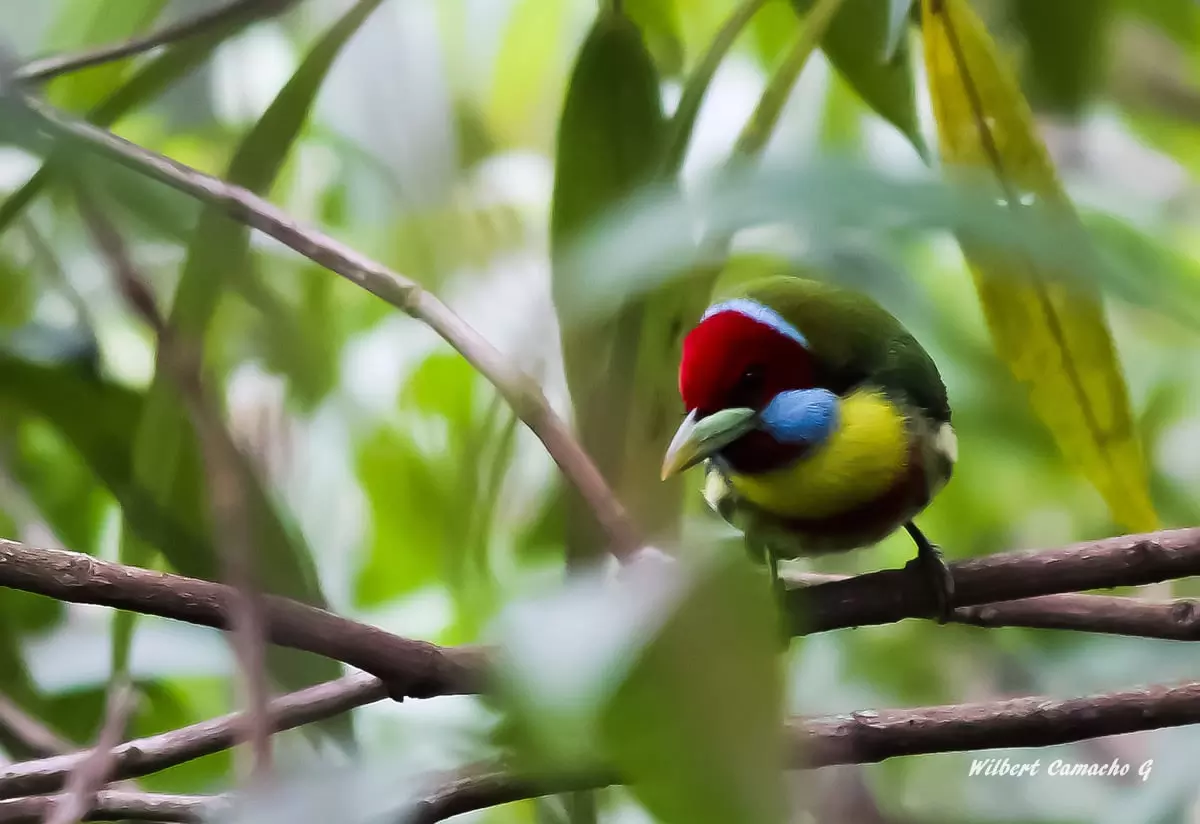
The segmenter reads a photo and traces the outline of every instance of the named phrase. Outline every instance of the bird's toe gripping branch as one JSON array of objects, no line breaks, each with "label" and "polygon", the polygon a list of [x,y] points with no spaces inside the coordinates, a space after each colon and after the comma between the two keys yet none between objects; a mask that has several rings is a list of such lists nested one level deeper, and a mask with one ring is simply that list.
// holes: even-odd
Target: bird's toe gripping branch
[{"label": "bird's toe gripping branch", "polygon": [[940,623],[947,623],[952,615],[955,589],[953,576],[939,548],[928,540],[915,524],[910,521],[904,525],[917,547],[917,556],[905,566],[921,577],[926,586],[931,590],[935,606],[934,617]]}]

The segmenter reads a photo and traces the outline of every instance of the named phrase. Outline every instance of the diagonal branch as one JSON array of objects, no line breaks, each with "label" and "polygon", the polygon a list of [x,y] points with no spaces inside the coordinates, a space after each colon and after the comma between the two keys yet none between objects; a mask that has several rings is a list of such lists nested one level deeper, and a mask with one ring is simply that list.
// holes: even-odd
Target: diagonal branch
[{"label": "diagonal branch", "polygon": [[[473,693],[482,689],[484,651],[472,647],[444,648],[428,643],[404,638],[321,609],[284,598],[263,596],[265,628],[270,643],[323,655],[377,675],[398,696],[421,698],[437,695]],[[225,630],[230,629],[231,588],[220,584],[106,562],[79,553],[34,548],[0,538],[0,585],[75,603],[93,603]]]},{"label": "diagonal branch", "polygon": [[555,413],[537,384],[440,300],[417,284],[315,229],[304,226],[266,200],[241,187],[220,180],[131,143],[110,132],[75,119],[35,98],[17,93],[11,99],[33,116],[38,131],[74,144],[77,148],[99,154],[223,211],[229,217],[270,236],[304,256],[356,284],[433,329],[494,385],[526,426],[535,433],[568,480],[576,487],[610,540],[611,551],[619,557],[628,556],[642,545],[633,524],[589,456],[578,445],[564,421]]},{"label": "diagonal branch", "polygon": [[0,727],[6,735],[17,741],[22,748],[36,757],[47,757],[72,751],[75,747],[57,732],[29,714],[7,695],[0,693]]},{"label": "diagonal branch", "polygon": [[[234,713],[156,735],[121,743],[112,749],[111,777],[115,780],[138,778],[235,746],[245,725],[244,713]],[[336,716],[360,706],[388,698],[387,690],[379,680],[369,675],[360,673],[314,686],[273,699],[267,707],[272,731],[281,732]],[[88,756],[87,751],[15,764],[0,768],[0,798],[55,792],[62,788],[64,780]]]},{"label": "diagonal branch", "polygon": [[74,53],[57,55],[35,59],[17,68],[13,74],[15,80],[31,83],[41,83],[63,75],[137,55],[199,35],[242,17],[253,19],[269,17],[282,12],[297,0],[232,0],[226,4],[193,17],[163,27],[156,31],[116,43]]}]

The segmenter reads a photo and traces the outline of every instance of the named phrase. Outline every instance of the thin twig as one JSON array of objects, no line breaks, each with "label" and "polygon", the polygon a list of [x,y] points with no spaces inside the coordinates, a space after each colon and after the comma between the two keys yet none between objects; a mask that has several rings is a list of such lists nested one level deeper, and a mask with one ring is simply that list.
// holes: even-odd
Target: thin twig
[{"label": "thin twig", "polygon": [[81,327],[86,330],[93,342],[96,338],[96,326],[92,312],[85,299],[66,274],[53,248],[41,233],[32,219],[26,218],[20,221],[33,260],[44,270],[47,278],[62,296],[71,306]]},{"label": "thin twig", "polygon": [[772,74],[753,113],[738,136],[726,168],[733,167],[747,159],[761,154],[771,136],[796,83],[811,56],[816,50],[840,8],[844,0],[820,0],[804,18],[802,27],[780,65]]},{"label": "thin twig", "polygon": [[35,757],[43,758],[70,752],[76,748],[70,742],[36,718],[27,713],[8,696],[0,693],[0,727],[14,740]]},{"label": "thin twig", "polygon": [[[110,821],[131,820],[157,822],[181,822],[185,824],[201,824],[227,807],[228,801],[224,796],[185,796],[123,791],[101,791],[96,793],[82,817],[87,821]],[[16,798],[0,800],[0,822],[7,824],[41,824],[48,813],[57,808],[65,799],[64,795]]]},{"label": "thin twig", "polygon": [[94,748],[83,757],[69,775],[61,798],[46,815],[46,824],[74,824],[84,818],[92,807],[94,796],[111,779],[115,762],[114,749],[124,736],[129,719],[135,705],[135,695],[131,685],[121,681],[110,690],[103,725]]},{"label": "thin twig", "polygon": [[[234,713],[156,735],[121,743],[112,750],[114,780],[142,777],[235,746],[241,738],[245,725],[244,713]],[[377,678],[361,672],[272,699],[267,709],[273,732],[281,732],[330,718],[363,705],[386,699],[388,692]],[[67,777],[88,754],[73,753],[68,755],[19,763],[0,768],[0,799],[59,791]]]},{"label": "thin twig", "polygon": [[269,772],[272,759],[269,724],[266,714],[269,692],[261,600],[254,574],[255,546],[244,471],[249,471],[249,462],[243,459],[209,396],[201,372],[201,349],[194,341],[182,341],[158,311],[151,288],[138,271],[119,232],[82,190],[76,192],[81,214],[95,244],[106,259],[126,303],[157,335],[159,360],[178,391],[196,432],[202,453],[215,533],[225,539],[219,542],[225,574],[235,593],[231,606],[233,630],[231,639],[248,704],[247,736],[253,756],[251,773],[260,779]]},{"label": "thin twig", "polygon": [[[1163,600],[1150,600],[1134,597],[1065,593],[955,608],[950,617],[951,622],[982,627],[1016,627],[1073,631],[1186,641],[1200,641],[1200,600],[1187,598]],[[784,572],[781,576],[790,587],[810,586],[848,579],[853,576],[831,574]]]},{"label": "thin twig", "polygon": [[[964,607],[1093,589],[1143,585],[1171,579],[1200,575],[1200,527],[1124,536],[1075,544],[1051,550],[1029,550],[994,554],[950,564],[956,582],[955,605]],[[851,627],[890,623],[912,617],[931,617],[937,610],[929,588],[921,586],[916,573],[908,568],[882,571],[790,590],[786,597],[793,633],[798,635]],[[1189,615],[1183,613],[1181,626],[1190,631],[1196,622],[1188,623]]]},{"label": "thin twig", "polygon": [[166,26],[156,31],[116,43],[69,54],[56,55],[32,60],[14,70],[14,80],[30,83],[42,83],[59,76],[144,53],[182,40],[197,36],[240,17],[264,18],[283,11],[294,0],[233,0],[225,5]]},{"label": "thin twig", "polygon": [[619,557],[627,557],[642,545],[635,528],[589,456],[580,447],[561,418],[556,414],[537,385],[440,300],[417,284],[315,229],[303,225],[266,200],[241,187],[220,180],[131,143],[106,130],[84,123],[29,95],[13,96],[31,113],[46,132],[115,161],[223,211],[233,219],[269,235],[300,254],[356,284],[432,328],[496,387],[520,418],[541,441],[562,472],[578,490],[610,540],[610,550]]}]

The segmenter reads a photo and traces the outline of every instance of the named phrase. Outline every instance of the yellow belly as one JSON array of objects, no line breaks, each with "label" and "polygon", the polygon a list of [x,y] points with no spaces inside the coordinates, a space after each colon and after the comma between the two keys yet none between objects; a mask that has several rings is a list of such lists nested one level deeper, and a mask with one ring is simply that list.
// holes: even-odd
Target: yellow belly
[{"label": "yellow belly", "polygon": [[841,400],[839,426],[829,439],[797,462],[777,470],[752,476],[731,474],[728,479],[736,494],[759,508],[783,517],[820,518],[839,514],[877,498],[891,488],[906,467],[910,442],[909,430],[903,411],[876,390],[859,390]]}]

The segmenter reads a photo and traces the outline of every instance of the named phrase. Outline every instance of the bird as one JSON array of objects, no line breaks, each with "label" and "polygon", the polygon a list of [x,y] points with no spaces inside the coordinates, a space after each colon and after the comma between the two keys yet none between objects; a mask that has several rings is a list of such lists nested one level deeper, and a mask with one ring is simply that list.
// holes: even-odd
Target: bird
[{"label": "bird", "polygon": [[953,606],[954,580],[940,549],[926,538],[913,521],[949,481],[958,456],[947,391],[933,359],[900,321],[865,293],[789,272],[761,277],[709,306],[684,338],[678,373],[679,393],[687,412],[665,452],[661,473],[663,481],[700,463],[705,464],[704,499],[719,516],[743,533],[752,557],[767,564],[777,597],[784,596],[777,561],[843,552],[875,544],[904,527],[918,549],[909,566],[929,589],[936,619],[945,623]]}]

